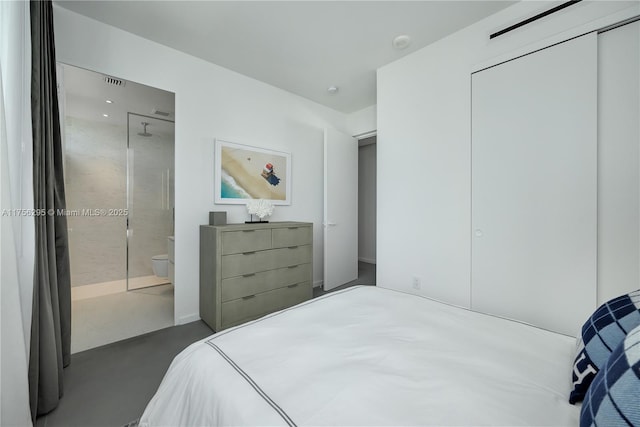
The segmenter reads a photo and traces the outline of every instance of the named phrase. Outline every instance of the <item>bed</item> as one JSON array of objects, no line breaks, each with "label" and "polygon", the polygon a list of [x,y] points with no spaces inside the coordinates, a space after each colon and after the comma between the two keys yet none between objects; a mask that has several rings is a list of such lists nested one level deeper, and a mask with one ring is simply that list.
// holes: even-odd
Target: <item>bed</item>
[{"label": "bed", "polygon": [[425,298],[373,286],[360,286],[329,294],[288,309],[213,335],[188,347],[174,359],[157,392],[148,405],[140,421],[139,426],[204,426],[279,425],[345,426],[480,425],[575,426],[579,425],[580,407],[567,403],[571,383],[570,373],[575,351],[575,338],[551,332],[520,323],[466,310]]}]

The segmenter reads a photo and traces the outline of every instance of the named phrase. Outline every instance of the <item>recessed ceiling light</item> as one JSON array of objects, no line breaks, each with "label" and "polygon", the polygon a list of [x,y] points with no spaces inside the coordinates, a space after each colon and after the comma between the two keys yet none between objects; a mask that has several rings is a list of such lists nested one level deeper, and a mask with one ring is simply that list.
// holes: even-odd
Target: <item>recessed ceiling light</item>
[{"label": "recessed ceiling light", "polygon": [[104,101],[107,103],[110,104],[114,103],[113,102],[113,101],[109,99],[108,99]]},{"label": "recessed ceiling light", "polygon": [[107,114],[103,114],[103,117],[109,117],[109,115]]},{"label": "recessed ceiling light", "polygon": [[401,50],[407,48],[411,43],[411,37],[407,35],[400,35],[396,37],[395,37],[393,41],[393,45],[397,50]]},{"label": "recessed ceiling light", "polygon": [[339,91],[338,87],[334,86],[331,86],[327,88],[327,91],[331,94],[335,94]]}]

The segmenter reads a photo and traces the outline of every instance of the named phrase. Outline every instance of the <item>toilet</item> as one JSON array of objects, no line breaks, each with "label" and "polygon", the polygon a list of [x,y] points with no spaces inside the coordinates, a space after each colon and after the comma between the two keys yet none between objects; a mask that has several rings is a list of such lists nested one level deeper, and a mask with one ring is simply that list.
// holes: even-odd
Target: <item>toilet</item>
[{"label": "toilet", "polygon": [[160,255],[156,255],[152,257],[152,269],[154,274],[159,277],[168,277],[168,254],[164,254]]}]

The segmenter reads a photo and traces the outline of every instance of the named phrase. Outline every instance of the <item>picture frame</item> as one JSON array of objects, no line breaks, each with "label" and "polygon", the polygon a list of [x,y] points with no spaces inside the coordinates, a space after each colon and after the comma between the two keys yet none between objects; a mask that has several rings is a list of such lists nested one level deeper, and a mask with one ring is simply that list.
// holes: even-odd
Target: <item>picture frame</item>
[{"label": "picture frame", "polygon": [[267,149],[216,139],[214,154],[214,200],[216,204],[246,204],[249,200],[258,199],[268,200],[274,205],[291,205],[291,153]]}]

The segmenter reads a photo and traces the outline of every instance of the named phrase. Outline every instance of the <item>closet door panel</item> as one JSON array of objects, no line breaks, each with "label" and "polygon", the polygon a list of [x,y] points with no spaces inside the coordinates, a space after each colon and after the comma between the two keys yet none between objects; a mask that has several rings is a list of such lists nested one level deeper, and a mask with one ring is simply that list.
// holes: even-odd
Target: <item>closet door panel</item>
[{"label": "closet door panel", "polygon": [[639,263],[640,259],[640,210],[639,206],[640,188],[639,162],[640,158],[639,142],[640,136],[640,22],[634,22],[598,35],[598,163],[598,302],[601,303],[640,287]]},{"label": "closet door panel", "polygon": [[473,74],[472,81],[472,248],[471,300],[473,309],[520,320],[551,330],[573,335],[595,307],[596,298],[597,206],[597,35],[589,34]]}]

